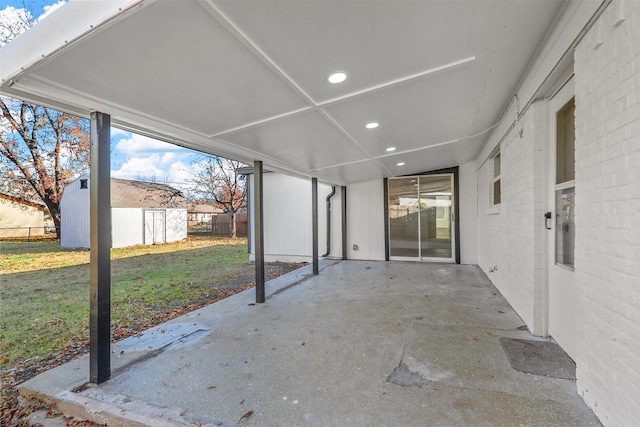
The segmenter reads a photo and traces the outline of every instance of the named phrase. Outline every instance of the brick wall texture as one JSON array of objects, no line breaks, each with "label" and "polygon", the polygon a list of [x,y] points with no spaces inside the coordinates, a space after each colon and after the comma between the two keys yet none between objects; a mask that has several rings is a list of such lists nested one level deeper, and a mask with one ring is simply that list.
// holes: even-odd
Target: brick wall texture
[{"label": "brick wall texture", "polygon": [[[578,392],[606,426],[640,426],[640,1],[613,0],[579,42],[574,52],[574,76],[576,108],[576,220],[575,283],[577,298],[577,339],[576,358]],[[501,141],[502,173],[502,202],[499,208],[490,206],[494,163],[489,159],[478,167],[478,263],[534,333],[543,336],[546,332],[545,252],[546,248],[543,215],[547,197],[546,158],[545,150],[548,144],[548,102],[541,100],[533,103],[519,120],[522,136],[513,128]]]},{"label": "brick wall texture", "polygon": [[579,392],[606,426],[639,426],[640,414],[640,1],[616,1],[610,4],[575,50],[576,142],[576,282],[579,295],[577,321],[580,332],[576,362]]},{"label": "brick wall texture", "polygon": [[478,251],[478,263],[534,333],[543,335],[542,305],[545,301],[542,292],[544,243],[544,226],[543,217],[545,190],[543,149],[547,135],[546,125],[547,101],[533,103],[518,123],[518,129],[513,128],[500,144],[501,164],[501,206],[491,206],[494,170],[491,158],[478,170],[478,239],[480,243]]}]

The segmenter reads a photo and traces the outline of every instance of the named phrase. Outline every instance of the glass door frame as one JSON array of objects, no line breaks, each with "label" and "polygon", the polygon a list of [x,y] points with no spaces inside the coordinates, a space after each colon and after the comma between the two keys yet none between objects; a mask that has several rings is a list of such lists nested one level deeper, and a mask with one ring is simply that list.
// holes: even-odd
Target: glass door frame
[{"label": "glass door frame", "polygon": [[[459,204],[458,179],[458,167],[422,173],[412,175],[402,176],[384,179],[385,232],[385,260],[434,262],[460,264],[460,238],[459,215],[458,208]],[[423,257],[419,245],[417,257],[413,257],[391,256],[391,231],[389,211],[389,179],[401,178],[432,177],[437,176],[449,176],[451,179],[451,216],[450,220],[451,228],[451,258],[427,257]],[[416,238],[420,240],[419,234]]]}]

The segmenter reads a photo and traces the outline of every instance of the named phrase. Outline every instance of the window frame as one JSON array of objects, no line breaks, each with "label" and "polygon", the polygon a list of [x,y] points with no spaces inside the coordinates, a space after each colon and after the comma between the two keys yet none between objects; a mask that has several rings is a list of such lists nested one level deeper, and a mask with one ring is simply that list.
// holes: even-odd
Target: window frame
[{"label": "window frame", "polygon": [[491,189],[491,206],[495,206],[497,207],[501,205],[502,198],[501,183],[501,151],[499,146],[497,151],[491,158],[493,167],[492,168],[492,176],[493,174]]}]

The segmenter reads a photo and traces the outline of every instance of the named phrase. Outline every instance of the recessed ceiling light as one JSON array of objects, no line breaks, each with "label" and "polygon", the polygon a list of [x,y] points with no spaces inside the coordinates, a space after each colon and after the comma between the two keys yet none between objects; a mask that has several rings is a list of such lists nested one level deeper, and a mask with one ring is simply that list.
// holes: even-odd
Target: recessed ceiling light
[{"label": "recessed ceiling light", "polygon": [[404,166],[405,164],[405,162],[401,162],[397,163],[397,166]]},{"label": "recessed ceiling light", "polygon": [[379,125],[379,123],[375,122],[371,122],[365,125],[367,126],[364,126],[368,129],[374,129],[378,127]]},{"label": "recessed ceiling light", "polygon": [[344,72],[336,72],[329,75],[328,80],[331,83],[335,84],[340,83],[346,80],[347,76],[348,75]]},{"label": "recessed ceiling light", "polygon": [[390,147],[386,148],[386,150],[387,152],[391,152],[396,150],[396,147]]}]

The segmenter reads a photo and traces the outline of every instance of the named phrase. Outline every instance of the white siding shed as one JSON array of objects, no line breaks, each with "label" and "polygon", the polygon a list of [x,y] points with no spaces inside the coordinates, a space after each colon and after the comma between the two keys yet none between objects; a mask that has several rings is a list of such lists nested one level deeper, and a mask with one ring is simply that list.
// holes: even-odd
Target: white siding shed
[{"label": "white siding shed", "polygon": [[[112,248],[148,244],[169,243],[187,238],[187,209],[185,200],[181,192],[168,185],[118,179],[111,179],[112,232]],[[61,202],[61,246],[72,248],[90,248],[90,208],[89,177],[81,176],[66,187]]]}]

